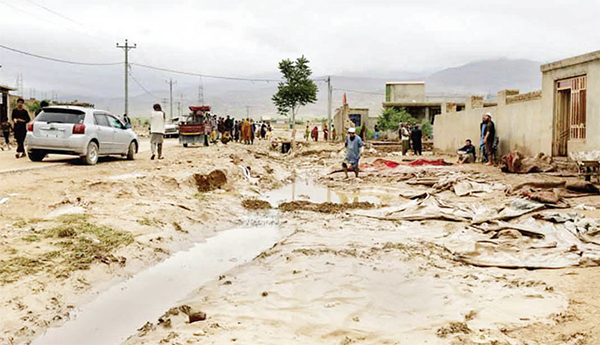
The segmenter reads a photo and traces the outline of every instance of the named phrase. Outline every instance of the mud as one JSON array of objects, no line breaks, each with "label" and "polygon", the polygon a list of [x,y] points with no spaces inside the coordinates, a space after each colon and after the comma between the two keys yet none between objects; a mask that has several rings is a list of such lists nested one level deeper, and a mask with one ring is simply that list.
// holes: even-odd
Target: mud
[{"label": "mud", "polygon": [[[482,183],[512,185],[535,180],[558,182],[566,179],[544,175],[504,175],[492,167],[476,166],[378,168],[373,159],[377,156],[400,160],[382,153],[365,154],[364,163],[370,166],[357,178],[327,174],[340,165],[336,152],[343,146],[311,142],[310,155],[284,155],[269,149],[270,143],[258,140],[252,147],[235,144],[185,150],[179,147],[166,150],[164,161],[150,161],[147,156],[133,162],[119,161],[94,167],[70,166],[7,177],[7,183],[0,185],[0,195],[10,195],[10,201],[0,205],[0,263],[11,263],[11,273],[0,287],[0,344],[112,344],[227,344],[426,344],[438,345],[461,344],[600,344],[598,296],[600,268],[543,270],[533,271],[475,267],[455,260],[457,252],[488,250],[493,253],[498,246],[523,241],[509,255],[531,249],[539,239],[525,235],[517,217],[506,230],[484,227],[477,230],[463,223],[405,217],[400,223],[356,214],[385,211],[384,203],[400,211],[409,200],[398,197],[432,192],[445,203],[458,206],[474,205],[492,210],[506,206],[505,190],[493,189],[461,194],[450,184],[432,184],[432,188],[407,184],[407,180],[429,182],[463,174]],[[277,209],[258,212],[245,212],[245,200],[264,200]],[[574,205],[600,205],[598,195],[568,200]],[[481,243],[468,242],[469,234],[481,230],[487,238]],[[589,208],[578,210],[589,219],[599,219],[600,210]],[[74,227],[61,222],[66,213],[72,218],[83,217]],[[205,320],[190,323],[191,312],[205,312]],[[239,166],[252,167],[252,179],[243,175]],[[278,227],[279,237],[263,229]],[[198,171],[215,173],[193,176]]]},{"label": "mud", "polygon": [[309,201],[294,201],[290,202],[285,202],[279,205],[278,209],[285,212],[301,211],[309,211],[321,213],[336,213],[343,212],[348,210],[365,209],[372,209],[376,207],[376,205],[372,203],[368,202],[359,202],[345,203],[341,204],[328,202],[322,203],[313,203]]},{"label": "mud", "polygon": [[227,184],[227,177],[225,173],[221,170],[215,170],[210,173],[206,175],[198,174],[194,174],[193,177],[196,183],[199,192],[203,193],[213,191],[221,188]]},{"label": "mud", "polygon": [[272,209],[272,205],[267,201],[255,199],[246,199],[242,201],[242,205],[245,209],[252,210],[265,210]]}]

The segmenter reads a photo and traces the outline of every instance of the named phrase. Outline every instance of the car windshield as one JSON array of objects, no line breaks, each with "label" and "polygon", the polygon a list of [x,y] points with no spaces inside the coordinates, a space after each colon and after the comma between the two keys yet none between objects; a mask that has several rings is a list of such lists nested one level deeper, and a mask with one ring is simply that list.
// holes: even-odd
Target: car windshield
[{"label": "car windshield", "polygon": [[36,121],[40,121],[50,123],[56,123],[75,124],[84,122],[85,114],[83,113],[56,112],[55,112],[42,112],[37,116]]}]

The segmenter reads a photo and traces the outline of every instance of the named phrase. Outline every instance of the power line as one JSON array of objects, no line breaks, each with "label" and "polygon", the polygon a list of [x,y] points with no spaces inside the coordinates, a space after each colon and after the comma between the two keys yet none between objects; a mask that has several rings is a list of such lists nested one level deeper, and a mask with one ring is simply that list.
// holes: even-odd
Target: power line
[{"label": "power line", "polygon": [[63,15],[47,7],[37,3],[31,0],[26,0],[29,2],[51,13],[64,19],[81,26],[85,26],[84,25]]},{"label": "power line", "polygon": [[0,48],[1,48],[15,52],[25,55],[34,57],[47,60],[69,64],[77,65],[94,66],[105,66],[118,65],[122,64],[121,62],[109,63],[93,63],[79,62],[61,59],[43,56],[41,55],[30,53],[20,50],[3,45],[0,44]]},{"label": "power line", "polygon": [[243,81],[262,82],[278,82],[282,80],[274,79],[252,78],[236,77],[220,76],[203,74],[199,73],[179,71],[166,68],[156,67],[148,65],[136,63],[132,63],[130,64],[140,67],[151,69],[178,74],[194,76],[210,78],[216,79],[235,80]]},{"label": "power line", "polygon": [[362,91],[343,89],[332,89],[335,91],[339,91],[353,93],[366,94],[381,95],[385,95],[385,93],[373,92],[366,91]]},{"label": "power line", "polygon": [[133,75],[134,74],[130,74],[131,79],[146,93],[152,97],[157,100],[160,98],[156,96],[145,88]]}]

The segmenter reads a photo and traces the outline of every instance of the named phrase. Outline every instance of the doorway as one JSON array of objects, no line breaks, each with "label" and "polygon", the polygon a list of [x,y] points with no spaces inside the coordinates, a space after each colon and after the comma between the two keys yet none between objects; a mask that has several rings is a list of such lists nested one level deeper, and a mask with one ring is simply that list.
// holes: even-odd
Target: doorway
[{"label": "doorway", "polygon": [[587,79],[586,75],[557,81],[556,85],[554,134],[553,151],[553,156],[568,156],[568,146],[570,140],[584,141],[586,138],[586,99]]},{"label": "doorway", "polygon": [[568,141],[570,137],[570,108],[571,89],[559,90],[557,93],[557,118],[555,131],[556,135],[555,144],[555,156],[567,156],[568,152]]}]

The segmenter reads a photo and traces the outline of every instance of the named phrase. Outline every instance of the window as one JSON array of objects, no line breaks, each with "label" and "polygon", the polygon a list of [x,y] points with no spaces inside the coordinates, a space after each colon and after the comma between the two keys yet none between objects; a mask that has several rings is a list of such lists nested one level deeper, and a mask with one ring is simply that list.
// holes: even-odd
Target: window
[{"label": "window", "polygon": [[124,128],[124,126],[121,122],[121,121],[116,118],[116,117],[109,115],[107,115],[108,120],[113,128],[120,129]]},{"label": "window", "polygon": [[110,125],[106,116],[107,115],[101,114],[94,114],[94,116],[95,124],[101,126],[106,127],[110,127]]},{"label": "window", "polygon": [[57,123],[72,124],[83,123],[85,118],[85,114],[81,113],[57,111],[53,111],[49,112],[47,111],[43,111],[37,116],[36,121],[51,123]]}]

